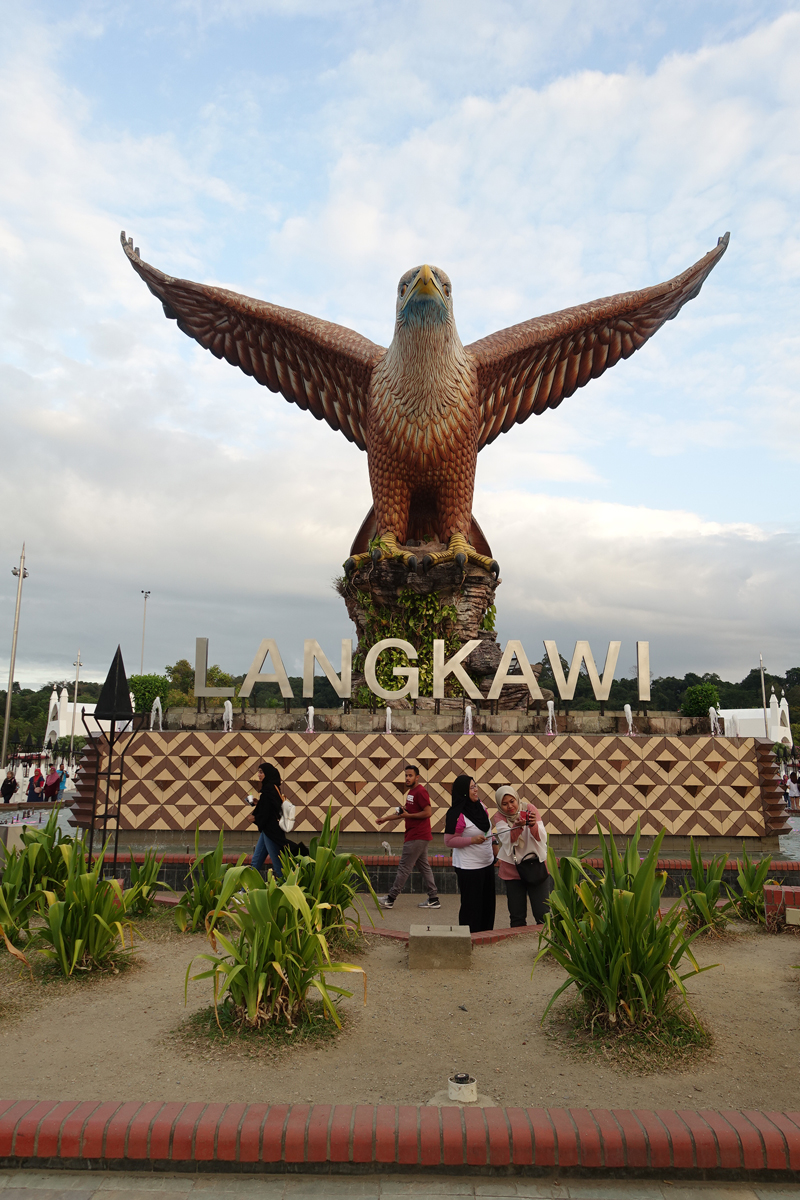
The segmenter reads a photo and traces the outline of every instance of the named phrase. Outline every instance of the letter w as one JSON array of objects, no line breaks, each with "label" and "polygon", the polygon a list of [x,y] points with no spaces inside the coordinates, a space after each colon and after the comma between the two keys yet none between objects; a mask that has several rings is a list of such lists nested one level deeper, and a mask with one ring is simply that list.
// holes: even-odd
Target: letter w
[{"label": "letter w", "polygon": [[608,700],[621,645],[621,641],[610,641],[607,653],[602,680],[598,676],[597,669],[588,640],[577,640],[567,680],[565,678],[555,640],[545,640],[544,644],[550,662],[552,673],[562,700],[573,700],[582,662],[585,662],[595,699],[599,701]]}]

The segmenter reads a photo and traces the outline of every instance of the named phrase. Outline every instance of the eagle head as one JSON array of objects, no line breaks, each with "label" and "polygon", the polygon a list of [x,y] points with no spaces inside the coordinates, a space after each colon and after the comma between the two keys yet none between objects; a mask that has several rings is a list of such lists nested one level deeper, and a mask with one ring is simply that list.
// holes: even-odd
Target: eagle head
[{"label": "eagle head", "polygon": [[396,312],[398,327],[434,326],[444,324],[452,324],[452,291],[450,279],[444,271],[437,267],[426,264],[407,271],[401,278],[398,285]]}]

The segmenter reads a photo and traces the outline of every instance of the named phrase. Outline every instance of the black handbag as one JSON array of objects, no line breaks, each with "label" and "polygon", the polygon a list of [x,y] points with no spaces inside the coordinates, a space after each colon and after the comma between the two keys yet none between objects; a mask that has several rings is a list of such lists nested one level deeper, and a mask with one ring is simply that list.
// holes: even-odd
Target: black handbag
[{"label": "black handbag", "polygon": [[541,884],[548,877],[548,871],[546,862],[540,861],[536,855],[531,854],[514,864],[522,881],[528,886]]}]

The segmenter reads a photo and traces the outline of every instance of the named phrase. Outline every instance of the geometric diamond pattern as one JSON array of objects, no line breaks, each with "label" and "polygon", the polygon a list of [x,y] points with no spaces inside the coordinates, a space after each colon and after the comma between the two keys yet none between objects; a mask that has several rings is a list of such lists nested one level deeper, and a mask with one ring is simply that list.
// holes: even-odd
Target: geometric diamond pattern
[{"label": "geometric diamond pattern", "polygon": [[243,796],[256,790],[255,771],[261,760],[277,763],[284,782],[284,794],[298,806],[297,833],[319,830],[329,803],[345,831],[375,831],[375,818],[404,793],[403,762],[417,762],[434,804],[433,830],[442,832],[453,779],[462,772],[475,776],[482,799],[490,803],[494,789],[504,782],[521,786],[523,797],[536,800],[552,834],[593,834],[596,816],[616,833],[629,835],[640,818],[642,834],[655,835],[662,827],[675,836],[765,836],[767,829],[755,738],[581,736],[404,734],[323,732],[317,733],[210,732],[185,730],[139,733],[126,761],[121,828],[132,830],[251,830],[250,813]]}]

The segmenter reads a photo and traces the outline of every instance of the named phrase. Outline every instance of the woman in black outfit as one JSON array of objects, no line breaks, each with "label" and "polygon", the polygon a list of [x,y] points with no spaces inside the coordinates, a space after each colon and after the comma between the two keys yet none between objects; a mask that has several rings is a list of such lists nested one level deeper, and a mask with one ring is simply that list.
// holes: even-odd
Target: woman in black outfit
[{"label": "woman in black outfit", "polygon": [[480,801],[475,780],[465,775],[459,775],[452,784],[452,802],[446,818],[444,842],[451,851],[461,897],[459,925],[468,925],[471,933],[493,930],[495,915],[495,873],[492,835],[488,811]]},{"label": "woman in black outfit", "polygon": [[282,800],[280,791],[281,777],[276,767],[267,763],[262,763],[258,770],[257,777],[261,783],[260,797],[254,808],[252,816],[260,835],[252,857],[252,866],[260,870],[268,855],[271,861],[274,874],[279,881],[283,876],[279,856],[286,844],[286,835],[279,823],[282,813]]}]

